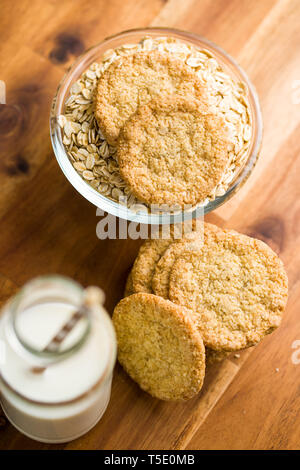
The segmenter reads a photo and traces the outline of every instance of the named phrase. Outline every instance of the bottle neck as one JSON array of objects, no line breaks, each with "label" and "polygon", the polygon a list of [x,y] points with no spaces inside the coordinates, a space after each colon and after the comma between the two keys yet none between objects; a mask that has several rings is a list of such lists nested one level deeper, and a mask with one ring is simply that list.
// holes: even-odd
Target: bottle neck
[{"label": "bottle neck", "polygon": [[7,335],[16,352],[35,365],[39,364],[41,367],[64,359],[72,354],[80,348],[86,340],[89,334],[91,326],[91,313],[86,309],[82,311],[83,288],[76,283],[60,276],[48,276],[38,278],[25,285],[21,290],[9,303],[8,310]]}]

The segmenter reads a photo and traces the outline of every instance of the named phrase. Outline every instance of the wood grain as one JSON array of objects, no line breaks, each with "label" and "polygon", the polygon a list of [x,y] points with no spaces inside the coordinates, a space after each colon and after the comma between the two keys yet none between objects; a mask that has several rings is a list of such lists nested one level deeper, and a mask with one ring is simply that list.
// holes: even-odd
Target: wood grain
[{"label": "wood grain", "polygon": [[84,285],[98,284],[106,291],[106,306],[110,312],[122,295],[126,276],[140,245],[138,240],[98,240],[96,236],[97,211],[69,185],[56,163],[50,143],[48,121],[51,100],[60,79],[75,57],[88,47],[110,35],[125,29],[150,25],[172,27],[193,31],[216,42],[234,56],[248,72],[259,94],[264,118],[264,140],[260,159],[250,179],[239,193],[207,219],[222,226],[234,228],[262,239],[280,254],[288,270],[290,290],[288,307],[282,327],[255,348],[209,368],[201,395],[186,403],[175,404],[156,401],[137,388],[118,365],[115,371],[110,404],[102,420],[85,436],[68,444],[51,446],[37,443],[23,436],[8,424],[0,426],[0,449],[279,449],[300,449],[299,389],[300,367],[291,361],[292,342],[300,338],[299,301],[300,287],[299,243],[300,231],[300,105],[293,94],[293,83],[299,79],[300,3],[294,0],[184,0],[120,0],[104,1],[56,0],[11,2],[3,0],[1,4],[0,29],[1,47],[0,51],[1,79],[6,82],[8,107],[0,107],[0,219],[1,225],[0,264],[0,302],[4,302],[27,280],[40,274],[54,272],[69,275]]}]

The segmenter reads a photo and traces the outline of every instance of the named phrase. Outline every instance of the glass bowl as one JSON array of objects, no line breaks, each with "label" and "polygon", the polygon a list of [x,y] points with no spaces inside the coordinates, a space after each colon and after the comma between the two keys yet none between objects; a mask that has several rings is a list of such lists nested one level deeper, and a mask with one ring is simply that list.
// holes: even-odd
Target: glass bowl
[{"label": "glass bowl", "polygon": [[[197,217],[201,214],[206,214],[217,208],[231,198],[243,185],[253,170],[259,154],[262,138],[262,118],[258,98],[254,87],[241,67],[224,51],[218,46],[206,39],[196,34],[169,28],[145,28],[126,31],[110,37],[106,39],[97,45],[92,47],[79,57],[66,73],[59,85],[52,103],[50,119],[50,132],[53,149],[57,160],[63,172],[68,180],[81,195],[100,209],[115,216],[131,221],[144,224],[158,224],[175,223]],[[62,133],[58,121],[59,114],[63,114],[65,102],[69,94],[70,87],[92,63],[100,61],[105,51],[109,49],[113,49],[127,43],[137,43],[146,36],[154,38],[163,37],[172,37],[186,43],[211,52],[221,64],[225,71],[237,80],[245,84],[249,101],[252,126],[252,134],[247,157],[243,166],[231,183],[225,194],[207,202],[191,210],[172,213],[148,213],[144,211],[137,212],[102,195],[80,176],[74,168],[69,159],[62,140]]]}]

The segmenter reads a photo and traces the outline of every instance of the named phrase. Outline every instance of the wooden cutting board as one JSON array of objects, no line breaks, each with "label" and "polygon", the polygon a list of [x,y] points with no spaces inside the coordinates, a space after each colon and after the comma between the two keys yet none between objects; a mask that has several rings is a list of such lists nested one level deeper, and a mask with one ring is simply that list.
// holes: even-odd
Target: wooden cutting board
[{"label": "wooden cutting board", "polygon": [[94,429],[83,437],[68,444],[51,446],[37,443],[23,436],[0,417],[0,449],[7,449],[269,449],[300,449],[299,389],[300,365],[294,360],[300,357],[292,346],[300,337],[300,281],[300,246],[300,91],[300,2],[296,0],[198,0],[115,0],[111,1],[35,0],[16,2],[2,0],[0,22],[0,79],[6,82],[8,108],[0,107],[0,219],[1,223],[0,264],[0,295],[2,303],[28,280],[40,274],[54,272],[70,276],[84,285],[97,284],[106,291],[106,306],[110,313],[122,294],[126,276],[140,245],[138,240],[98,240],[96,236],[97,217],[95,208],[81,197],[65,179],[56,162],[50,145],[48,120],[51,100],[60,79],[71,62],[85,49],[107,36],[125,29],[150,25],[175,27],[198,33],[216,42],[236,58],[247,71],[259,94],[264,118],[264,140],[260,160],[244,188],[229,202],[208,216],[207,220],[257,237],[269,243],[282,258],[288,271],[290,290],[288,307],[282,327],[254,349],[209,368],[203,390],[199,396],[184,404],[163,403],[150,397],[141,391],[117,365],[115,370],[111,401],[103,418]]}]

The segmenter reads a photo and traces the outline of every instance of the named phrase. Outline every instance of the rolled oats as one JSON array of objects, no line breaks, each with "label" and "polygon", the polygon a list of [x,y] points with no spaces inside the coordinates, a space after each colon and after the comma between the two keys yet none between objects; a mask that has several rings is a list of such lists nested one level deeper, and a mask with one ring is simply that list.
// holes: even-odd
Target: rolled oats
[{"label": "rolled oats", "polygon": [[93,169],[93,168],[95,164],[95,159],[93,155],[91,153],[87,158],[85,162],[86,168],[89,170]]},{"label": "rolled oats", "polygon": [[82,175],[85,179],[91,181],[89,180],[94,180],[94,175],[91,171],[87,170],[83,171]]},{"label": "rolled oats", "polygon": [[73,165],[76,170],[80,172],[82,172],[86,170],[86,165],[85,167],[84,163],[80,162],[74,162]]}]

